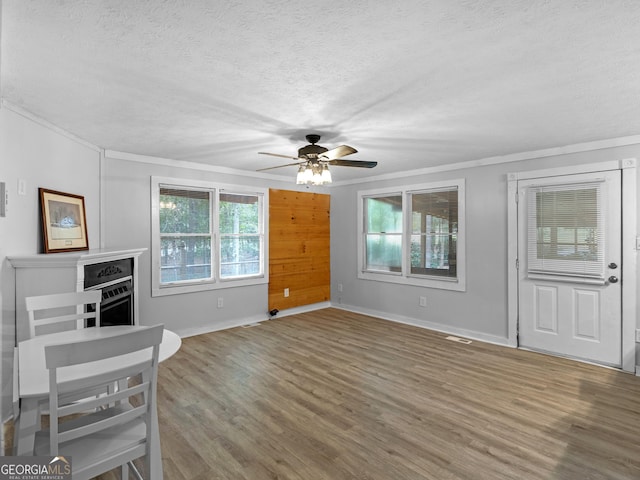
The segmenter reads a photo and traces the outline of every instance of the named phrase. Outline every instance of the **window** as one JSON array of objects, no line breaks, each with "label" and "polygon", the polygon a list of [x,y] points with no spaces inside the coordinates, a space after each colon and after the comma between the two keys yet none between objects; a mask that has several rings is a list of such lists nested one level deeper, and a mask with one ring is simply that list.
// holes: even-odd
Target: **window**
[{"label": "window", "polygon": [[604,278],[604,219],[601,211],[602,181],[582,184],[531,187],[528,203],[528,274],[550,274]]},{"label": "window", "polygon": [[465,291],[464,244],[464,179],[445,182],[410,186],[397,189],[359,192],[360,209],[358,223],[361,227],[359,246],[359,278],[461,291]]},{"label": "window", "polygon": [[410,273],[416,275],[432,275],[453,278],[457,278],[457,242],[458,220],[458,190],[457,186],[440,190],[436,190],[418,193],[408,193],[411,203],[411,220]]},{"label": "window", "polygon": [[267,192],[263,190],[245,191],[241,188],[217,185],[196,181],[183,181],[152,177],[152,214],[153,296],[268,282],[266,278],[264,203],[264,198]]},{"label": "window", "polygon": [[224,279],[243,277],[249,275],[257,275],[262,272],[261,257],[262,257],[261,210],[260,197],[256,195],[250,195],[223,193],[220,196],[219,216],[221,245],[220,277]]},{"label": "window", "polygon": [[211,272],[212,256],[212,201],[213,191],[198,190],[168,186],[160,186],[159,216],[160,234],[160,284],[167,284],[197,280],[208,280],[212,278]]},{"label": "window", "polygon": [[374,271],[401,272],[402,255],[402,195],[390,195],[386,196],[365,198],[365,207],[366,269]]}]

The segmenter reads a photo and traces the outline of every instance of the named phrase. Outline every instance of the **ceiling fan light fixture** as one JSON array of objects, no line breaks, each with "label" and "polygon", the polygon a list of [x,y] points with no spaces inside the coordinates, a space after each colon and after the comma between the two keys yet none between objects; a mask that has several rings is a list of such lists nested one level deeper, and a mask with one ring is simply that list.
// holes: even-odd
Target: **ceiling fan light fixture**
[{"label": "ceiling fan light fixture", "polygon": [[318,164],[314,164],[311,169],[312,171],[312,179],[311,183],[314,185],[322,185],[322,167]]},{"label": "ceiling fan light fixture", "polygon": [[300,165],[298,171],[296,178],[296,184],[323,185],[331,183],[331,174],[327,165],[309,161]]},{"label": "ceiling fan light fixture", "polygon": [[297,184],[313,184],[313,171],[311,165],[307,163],[300,166],[297,177]]},{"label": "ceiling fan light fixture", "polygon": [[296,184],[304,184],[303,177],[305,170],[306,170],[304,165],[300,165],[296,176]]},{"label": "ceiling fan light fixture", "polygon": [[321,179],[322,184],[330,184],[332,181],[331,172],[330,174],[329,168],[327,164],[324,164],[322,168]]}]

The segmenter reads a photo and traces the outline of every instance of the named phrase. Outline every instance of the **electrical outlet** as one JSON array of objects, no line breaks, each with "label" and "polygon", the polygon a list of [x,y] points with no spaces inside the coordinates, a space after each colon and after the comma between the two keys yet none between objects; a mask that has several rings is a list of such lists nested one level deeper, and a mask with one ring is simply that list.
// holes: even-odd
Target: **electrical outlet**
[{"label": "electrical outlet", "polygon": [[340,283],[338,285],[338,292],[341,292],[339,293],[343,292],[343,285],[344,284]]},{"label": "electrical outlet", "polygon": [[426,307],[427,303],[427,300],[425,296],[420,296],[419,299],[419,305],[422,307]]},{"label": "electrical outlet", "polygon": [[218,297],[217,302],[217,308],[223,308],[224,304],[224,302],[223,297]]},{"label": "electrical outlet", "polygon": [[640,329],[637,329],[636,332],[636,342],[639,343],[640,343]]},{"label": "electrical outlet", "polygon": [[284,291],[284,297],[289,297],[289,288],[285,288]]}]

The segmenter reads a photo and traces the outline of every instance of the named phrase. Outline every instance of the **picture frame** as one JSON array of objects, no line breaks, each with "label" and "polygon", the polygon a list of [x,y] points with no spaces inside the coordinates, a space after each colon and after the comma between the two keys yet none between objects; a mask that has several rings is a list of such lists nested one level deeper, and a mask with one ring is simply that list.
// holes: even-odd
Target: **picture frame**
[{"label": "picture frame", "polygon": [[70,251],[85,250],[89,249],[87,230],[85,205],[83,196],[43,188],[39,188],[44,253],[68,252]]}]

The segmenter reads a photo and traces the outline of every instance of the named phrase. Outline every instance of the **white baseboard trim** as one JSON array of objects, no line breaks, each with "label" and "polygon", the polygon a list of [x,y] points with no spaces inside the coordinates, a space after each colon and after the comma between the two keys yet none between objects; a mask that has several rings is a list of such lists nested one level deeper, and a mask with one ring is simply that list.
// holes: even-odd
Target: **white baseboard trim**
[{"label": "white baseboard trim", "polygon": [[231,319],[214,324],[200,327],[176,330],[172,330],[182,338],[185,338],[198,335],[205,334],[228,329],[239,327],[250,324],[257,323],[269,320],[269,316],[266,313],[262,315],[257,315],[235,319]]},{"label": "white baseboard trim", "polygon": [[262,322],[273,319],[332,307],[330,302],[321,302],[314,304],[283,310],[278,312],[277,316],[270,317],[268,313],[255,315],[248,317],[227,320],[211,325],[193,328],[172,330],[182,338],[184,338],[239,327]]},{"label": "white baseboard trim", "polygon": [[[319,310],[332,307],[332,303],[328,302],[322,302],[283,310],[278,312],[277,317],[282,317]],[[275,316],[271,318],[276,318]]]},{"label": "white baseboard trim", "polygon": [[[513,348],[508,342],[508,338],[489,335],[483,333],[413,318],[345,304],[333,304],[329,301],[312,304],[279,311],[276,316],[271,317],[267,314],[228,320],[212,325],[188,329],[174,330],[176,334],[183,338],[244,326],[269,320],[329,308],[334,308],[375,317],[394,322],[405,324],[465,338]],[[636,369],[636,374],[640,376],[640,365]]]},{"label": "white baseboard trim", "polygon": [[433,322],[430,322],[419,319],[377,311],[355,306],[342,304],[331,304],[333,308],[339,309],[371,316],[395,322],[423,328],[443,333],[449,335],[454,335],[465,338],[508,347],[515,348],[509,344],[508,338],[485,334],[480,332],[454,327]]}]

